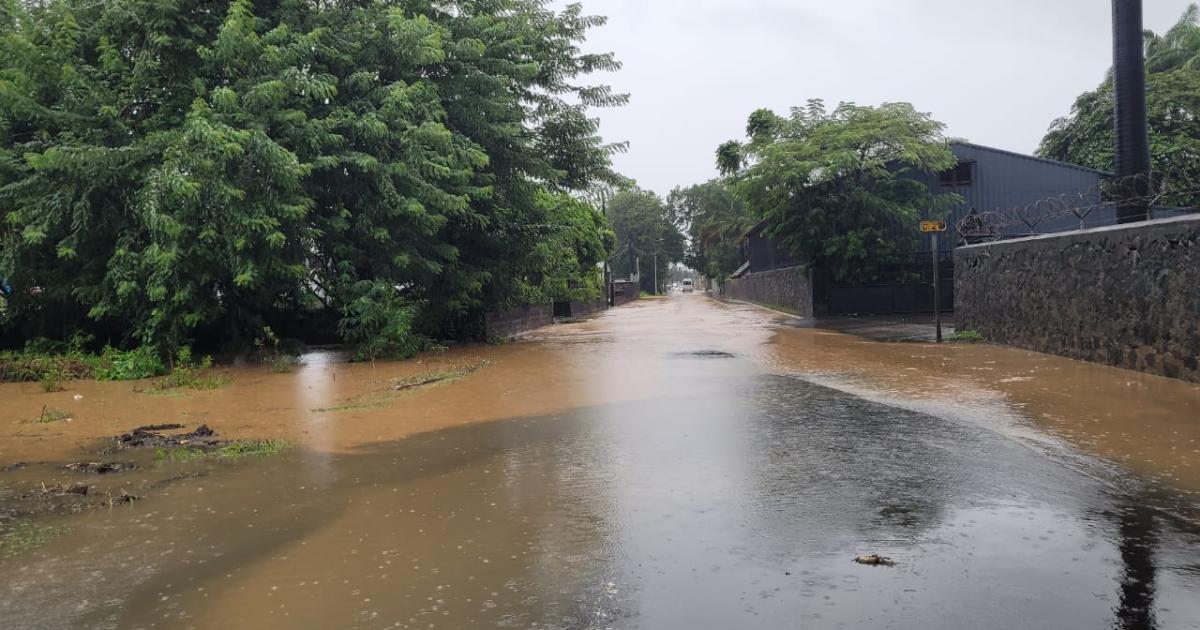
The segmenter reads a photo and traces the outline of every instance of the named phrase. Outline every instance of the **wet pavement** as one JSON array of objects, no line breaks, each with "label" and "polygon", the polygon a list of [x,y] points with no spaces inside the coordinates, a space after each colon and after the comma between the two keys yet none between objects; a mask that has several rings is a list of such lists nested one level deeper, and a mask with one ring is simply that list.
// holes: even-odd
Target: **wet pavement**
[{"label": "wet pavement", "polygon": [[[316,356],[290,376],[235,369],[227,389],[130,404],[128,386],[89,383],[71,426],[44,427],[0,422],[0,464],[39,457],[49,461],[152,418],[202,420],[231,435],[288,438],[298,445],[281,456],[230,463],[143,461],[117,485],[155,478],[141,501],[53,519],[64,533],[41,548],[0,561],[0,623],[3,627],[589,628],[1200,628],[1200,386],[998,347],[884,343],[820,329],[798,329],[768,312],[691,295],[632,304],[588,322],[550,327],[506,347],[460,349],[426,362],[483,366],[459,381],[393,396],[387,383],[416,369],[410,364],[350,366]],[[5,386],[13,419],[50,397],[23,386]],[[36,463],[0,476],[13,487],[50,474]],[[896,566],[863,566],[851,561],[865,552],[889,556]]]}]

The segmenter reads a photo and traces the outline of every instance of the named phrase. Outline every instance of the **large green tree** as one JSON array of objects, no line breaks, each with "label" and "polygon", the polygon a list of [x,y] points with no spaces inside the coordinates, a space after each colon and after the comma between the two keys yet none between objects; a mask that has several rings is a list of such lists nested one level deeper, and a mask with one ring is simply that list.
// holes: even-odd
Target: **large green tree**
[{"label": "large green tree", "polygon": [[905,103],[887,103],[874,108],[844,102],[830,112],[817,99],[783,117],[762,109],[751,114],[747,127],[748,140],[742,145],[724,144],[718,155],[720,167],[742,166],[736,186],[746,203],[767,221],[767,234],[778,237],[791,251],[828,270],[835,280],[868,279],[873,270],[916,245],[913,239],[904,235],[914,231],[922,211],[945,212],[956,199],[954,195],[931,195],[927,187],[912,177],[912,173],[941,171],[952,167],[956,160],[942,136],[943,125]]},{"label": "large green tree", "polygon": [[[0,274],[13,287],[0,326],[6,336],[66,336],[80,329],[115,343],[181,344],[200,336],[229,342],[255,332],[271,314],[320,303],[339,314],[344,338],[360,342],[383,335],[406,349],[414,331],[440,332],[538,288],[592,282],[587,264],[605,244],[598,216],[563,201],[561,194],[615,176],[588,108],[620,104],[625,97],[578,80],[585,75],[618,67],[610,55],[581,53],[578,45],[601,18],[585,15],[576,4],[556,13],[539,0],[393,0],[333,3],[190,0],[51,0],[40,3],[0,0]],[[564,264],[543,247],[557,242],[576,263]]]},{"label": "large green tree", "polygon": [[[1163,203],[1189,206],[1200,205],[1200,188],[1195,183],[1200,180],[1200,8],[1193,4],[1189,6],[1179,21],[1163,34],[1146,33],[1145,42],[1147,81],[1147,119],[1151,144],[1152,169],[1157,182],[1166,192]],[[1079,96],[1072,108],[1070,115],[1056,120],[1052,123],[1038,150],[1040,156],[1107,171],[1114,170],[1114,101],[1111,70],[1100,86]]]},{"label": "large green tree", "polygon": [[[615,277],[629,277],[640,271],[640,283],[642,290],[653,292],[660,289],[667,276],[667,269],[671,263],[683,261],[685,253],[685,238],[676,227],[670,207],[655,193],[634,187],[617,192],[607,203],[607,212],[616,240],[612,271]],[[660,287],[655,288],[655,263]]]},{"label": "large green tree", "polygon": [[744,235],[758,220],[727,182],[720,180],[711,180],[706,183],[674,189],[668,197],[676,223],[688,238],[688,249],[686,261],[690,267],[722,282],[741,266],[744,261],[741,245]]}]

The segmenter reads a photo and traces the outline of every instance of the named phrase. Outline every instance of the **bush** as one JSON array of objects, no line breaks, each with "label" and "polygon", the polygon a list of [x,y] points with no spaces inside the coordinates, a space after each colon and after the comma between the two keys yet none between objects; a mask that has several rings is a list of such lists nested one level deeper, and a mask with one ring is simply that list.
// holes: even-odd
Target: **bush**
[{"label": "bush", "polygon": [[184,346],[177,353],[176,363],[168,375],[155,383],[155,390],[165,390],[179,388],[204,389],[213,389],[229,383],[228,377],[216,374],[204,374],[212,368],[213,362],[211,356],[205,356],[197,363],[193,359],[190,347]]},{"label": "bush", "polygon": [[413,332],[413,324],[416,314],[416,307],[403,299],[395,288],[382,283],[362,282],[355,287],[359,294],[357,298],[349,301],[339,325],[339,333],[347,342],[356,346],[355,361],[373,361],[377,359],[399,359],[412,357],[428,346],[428,340]]},{"label": "bush", "polygon": [[106,347],[100,358],[100,366],[95,373],[95,378],[102,380],[132,380],[149,378],[167,373],[167,369],[157,351],[149,346],[143,346],[127,351],[120,351],[110,347]]},{"label": "bush", "polygon": [[947,340],[951,342],[956,342],[975,343],[983,341],[984,337],[980,332],[973,330],[965,330],[963,331],[957,331],[947,337]]}]

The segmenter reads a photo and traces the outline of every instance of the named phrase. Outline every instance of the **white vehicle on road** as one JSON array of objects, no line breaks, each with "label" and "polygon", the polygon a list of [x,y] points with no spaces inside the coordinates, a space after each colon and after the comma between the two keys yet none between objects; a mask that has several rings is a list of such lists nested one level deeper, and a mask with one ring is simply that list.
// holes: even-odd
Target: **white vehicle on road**
[{"label": "white vehicle on road", "polygon": [[682,289],[681,289],[683,293],[690,293],[694,291],[693,281],[690,279],[684,279],[682,282]]}]

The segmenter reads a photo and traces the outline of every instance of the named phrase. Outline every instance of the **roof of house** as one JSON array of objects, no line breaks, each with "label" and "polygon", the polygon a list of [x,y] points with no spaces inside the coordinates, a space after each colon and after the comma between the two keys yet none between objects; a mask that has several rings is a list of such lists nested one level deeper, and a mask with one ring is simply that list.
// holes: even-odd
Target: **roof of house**
[{"label": "roof of house", "polygon": [[1039,157],[972,143],[964,141],[956,140],[949,143],[952,146],[960,146],[969,148],[1037,162],[1059,166],[1111,177],[1112,173],[1107,172],[1100,170],[1055,160]]}]

